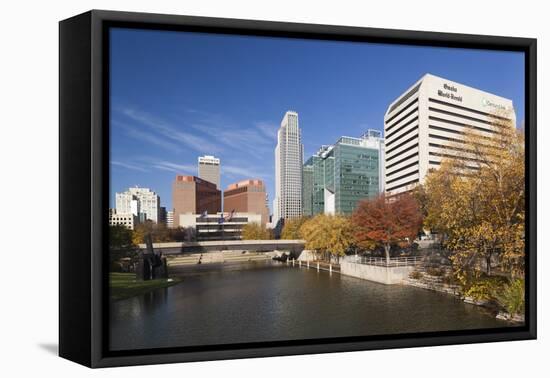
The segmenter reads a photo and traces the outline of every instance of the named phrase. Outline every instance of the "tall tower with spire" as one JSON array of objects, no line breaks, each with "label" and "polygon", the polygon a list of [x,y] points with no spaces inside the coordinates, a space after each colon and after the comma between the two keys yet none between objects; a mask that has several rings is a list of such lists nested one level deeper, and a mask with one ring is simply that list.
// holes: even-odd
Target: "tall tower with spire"
[{"label": "tall tower with spire", "polygon": [[290,219],[302,216],[302,185],[303,147],[299,125],[299,120],[298,113],[294,111],[287,111],[284,116],[281,122],[277,137],[277,145],[275,149],[275,194],[273,210],[273,220],[275,224],[280,219]]}]

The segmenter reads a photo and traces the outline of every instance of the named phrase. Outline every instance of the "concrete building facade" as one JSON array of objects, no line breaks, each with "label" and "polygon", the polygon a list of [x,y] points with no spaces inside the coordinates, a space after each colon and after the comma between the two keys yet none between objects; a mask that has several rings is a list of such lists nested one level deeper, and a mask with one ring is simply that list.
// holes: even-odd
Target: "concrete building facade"
[{"label": "concrete building facade", "polygon": [[211,214],[215,214],[221,210],[221,191],[217,189],[215,184],[204,180],[194,176],[177,175],[172,185],[173,213],[174,227],[179,227],[180,214],[201,214],[204,212]]},{"label": "concrete building facade", "polygon": [[494,123],[495,118],[506,119],[515,128],[516,118],[512,101],[508,99],[430,74],[426,74],[389,105],[384,118],[384,133],[386,145],[385,158],[385,193],[391,196],[410,191],[418,184],[423,184],[426,176],[431,169],[438,169],[443,159],[468,159],[468,146],[464,145],[464,135],[468,132],[474,131],[484,138],[494,137],[499,131],[499,126]]},{"label": "concrete building facade", "polygon": [[210,155],[206,155],[198,158],[198,177],[202,179],[210,182],[215,184],[217,189],[220,189],[220,159]]},{"label": "concrete building facade", "polygon": [[240,213],[257,214],[261,216],[261,224],[265,225],[269,220],[269,209],[266,204],[266,189],[263,180],[253,179],[251,180],[244,180],[236,183],[230,184],[224,192],[223,211],[226,212],[230,212],[234,211]]},{"label": "concrete building facade", "polygon": [[275,149],[275,197],[273,203],[273,222],[277,223],[279,219],[287,219],[296,218],[302,216],[302,182],[303,148],[301,132],[299,125],[299,120],[298,113],[293,111],[287,111],[282,120],[277,136],[277,145]]},{"label": "concrete building facade", "polygon": [[115,198],[115,206],[117,214],[133,214],[143,221],[148,220],[158,223],[160,214],[160,197],[153,191],[148,188],[133,187],[122,193],[116,193]]},{"label": "concrete building facade", "polygon": [[110,226],[114,226],[121,225],[129,229],[133,230],[135,226],[138,222],[137,221],[137,216],[131,213],[117,213],[113,212],[109,214],[109,224]]},{"label": "concrete building facade", "polygon": [[174,211],[170,210],[166,212],[166,222],[167,228],[173,228],[174,226]]},{"label": "concrete building facade", "polygon": [[206,215],[200,214],[192,214],[188,213],[179,215],[179,225],[192,230],[197,241],[228,240],[242,240],[242,230],[245,225],[249,223],[255,223],[260,224],[262,221],[260,214],[235,212],[233,213],[227,213],[210,214]]}]

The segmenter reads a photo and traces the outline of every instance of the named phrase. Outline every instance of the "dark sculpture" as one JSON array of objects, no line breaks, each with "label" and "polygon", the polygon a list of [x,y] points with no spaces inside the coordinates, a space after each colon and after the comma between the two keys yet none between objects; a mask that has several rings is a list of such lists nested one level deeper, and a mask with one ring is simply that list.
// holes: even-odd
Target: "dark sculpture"
[{"label": "dark sculpture", "polygon": [[136,276],[138,280],[149,280],[163,278],[168,278],[168,272],[166,258],[162,256],[162,252],[158,253],[154,252],[151,235],[147,234],[145,237],[146,248],[146,252],[141,251],[136,268]]}]

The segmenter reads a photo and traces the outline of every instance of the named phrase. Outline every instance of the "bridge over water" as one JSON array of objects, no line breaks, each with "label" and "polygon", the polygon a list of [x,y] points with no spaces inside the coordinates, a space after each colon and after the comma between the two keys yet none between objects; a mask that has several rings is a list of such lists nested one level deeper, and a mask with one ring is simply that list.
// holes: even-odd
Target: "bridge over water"
[{"label": "bridge over water", "polygon": [[[243,251],[266,252],[271,252],[275,250],[286,251],[298,256],[305,247],[305,240],[221,240],[219,241],[183,242],[175,242],[153,243],[154,250],[161,252],[165,255],[174,255],[199,252],[203,253],[225,251]],[[139,249],[146,249],[146,244],[139,244]]]}]

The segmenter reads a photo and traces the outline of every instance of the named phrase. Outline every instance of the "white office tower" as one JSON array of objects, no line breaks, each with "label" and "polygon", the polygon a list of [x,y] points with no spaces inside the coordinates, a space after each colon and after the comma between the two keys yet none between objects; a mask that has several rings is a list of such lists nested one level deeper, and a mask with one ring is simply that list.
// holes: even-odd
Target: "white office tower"
[{"label": "white office tower", "polygon": [[275,151],[275,181],[276,186],[273,213],[273,223],[277,223],[280,218],[287,219],[296,218],[302,216],[302,177],[303,155],[303,147],[301,139],[301,132],[299,126],[298,113],[291,111],[287,111],[281,123],[281,127],[278,131],[277,144]]},{"label": "white office tower", "polygon": [[[483,138],[491,138],[498,134],[503,119],[509,120],[514,128],[516,123],[514,108],[511,100],[442,78],[426,74],[393,102],[389,106],[384,118],[385,156],[385,190],[388,197],[412,190],[418,183],[423,184],[430,169],[438,169],[443,159],[467,159],[469,149],[465,142],[464,135],[468,132],[476,132]],[[500,122],[494,123],[496,118],[501,118]]]},{"label": "white office tower", "polygon": [[173,223],[174,217],[174,212],[172,211],[167,211],[166,214],[166,224],[167,228],[173,228],[174,226],[174,221]]},{"label": "white office tower", "polygon": [[216,188],[219,189],[220,187],[220,159],[210,155],[206,155],[198,158],[198,170],[199,178],[210,182],[216,184]]},{"label": "white office tower", "polygon": [[135,188],[130,188],[126,191],[121,193],[116,193],[115,199],[116,201],[116,214],[132,214],[136,216],[141,220],[143,218],[158,223],[159,219],[160,199],[156,193],[147,188],[133,187]]},{"label": "white office tower", "polygon": [[137,216],[139,212],[139,205],[137,200],[130,192],[126,191],[121,193],[116,193],[115,198],[115,213],[122,214],[132,214]]}]

